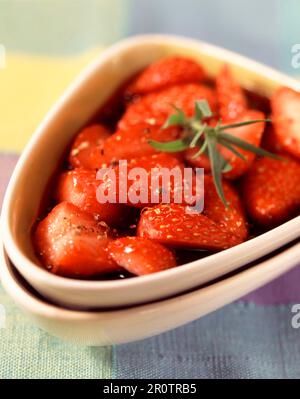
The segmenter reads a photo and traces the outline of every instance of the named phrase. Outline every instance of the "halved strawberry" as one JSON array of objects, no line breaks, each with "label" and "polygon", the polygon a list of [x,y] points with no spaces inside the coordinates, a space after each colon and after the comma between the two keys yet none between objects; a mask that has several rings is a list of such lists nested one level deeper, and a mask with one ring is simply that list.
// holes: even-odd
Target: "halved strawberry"
[{"label": "halved strawberry", "polygon": [[163,89],[169,86],[186,83],[195,83],[199,82],[205,78],[205,73],[201,65],[188,57],[180,56],[171,56],[159,60],[153,63],[142,71],[132,82],[127,89],[127,92],[133,94],[143,94]]},{"label": "halved strawberry", "polygon": [[67,202],[63,202],[58,205],[50,212],[46,218],[39,223],[34,234],[34,242],[36,250],[46,266],[52,272],[63,276],[74,277],[89,277],[95,275],[113,272],[119,269],[117,265],[109,256],[107,250],[107,246],[111,239],[109,238],[107,226],[101,224],[95,221],[93,217],[87,213],[80,210],[75,206]]},{"label": "halved strawberry", "polygon": [[231,207],[226,208],[218,197],[213,186],[212,178],[207,176],[205,182],[205,198],[204,213],[191,212],[190,208],[186,206],[178,204],[171,204],[159,205],[155,207],[146,209],[142,212],[138,227],[137,235],[155,240],[161,243],[172,247],[195,248],[199,249],[218,250],[225,249],[243,242],[247,237],[247,229],[246,222],[240,201],[238,195],[228,183],[223,184],[226,198]]},{"label": "halved strawberry", "polygon": [[[236,179],[243,175],[250,168],[256,157],[257,156],[253,153],[237,147],[233,145],[233,147],[241,153],[246,159],[245,161],[223,146],[219,145],[218,147],[225,159],[229,162],[232,167],[230,171],[224,173],[224,177],[231,179]],[[253,124],[243,126],[225,131],[232,135],[241,139],[255,146],[260,146],[265,126],[264,121],[259,123]],[[197,148],[185,150],[185,158],[188,163],[195,167],[204,168],[206,172],[210,172],[210,163],[208,157],[203,154],[195,158],[194,156],[199,149]],[[264,115],[262,112],[254,110],[248,110],[241,116],[232,123],[247,121],[255,119],[263,119]]]},{"label": "halved strawberry", "polygon": [[184,111],[188,116],[192,116],[194,114],[195,102],[197,100],[206,99],[208,102],[213,112],[216,110],[216,101],[214,91],[210,88],[206,86],[198,84],[185,84],[181,85],[178,85],[153,93],[148,94],[138,99],[129,106],[118,124],[119,129],[123,130],[130,129],[133,125],[143,123],[154,125],[162,126],[166,120],[174,111],[174,106]]},{"label": "halved strawberry", "polygon": [[127,215],[122,205],[114,203],[108,203],[102,204],[97,201],[97,191],[99,183],[96,179],[96,171],[82,168],[76,168],[76,169],[62,173],[59,177],[54,197],[59,202],[67,201],[75,205],[82,210],[89,213],[98,219],[106,223],[110,226],[120,225],[124,219],[124,215]]},{"label": "halved strawberry", "polygon": [[261,158],[254,163],[248,173],[244,178],[243,183],[243,192],[245,205],[250,217],[258,224],[265,226],[277,225],[291,218],[300,208],[300,166],[299,162],[287,158],[282,160],[278,160],[269,158]]},{"label": "halved strawberry", "polygon": [[286,87],[283,87],[276,90],[271,99],[272,117],[276,136],[279,143],[287,152],[300,159],[300,93]]},{"label": "halved strawberry", "polygon": [[227,121],[233,119],[235,119],[241,116],[247,108],[247,100],[245,94],[243,90],[233,76],[229,67],[226,63],[225,63],[216,78],[216,91],[219,107],[219,113],[223,121]]},{"label": "halved strawberry", "polygon": [[138,237],[124,237],[111,242],[108,246],[108,251],[110,256],[118,265],[131,273],[139,276],[153,273],[168,269],[176,266],[176,260],[174,254],[168,249],[162,245],[149,239]]},{"label": "halved strawberry", "polygon": [[104,126],[99,124],[94,124],[83,129],[76,137],[73,143],[70,153],[69,158],[69,162],[71,166],[76,167],[81,167],[93,169],[97,168],[99,158],[102,156],[102,151],[103,145],[106,139],[110,137],[110,133],[108,129]]},{"label": "halved strawberry", "polygon": [[205,175],[204,180],[204,214],[219,225],[224,231],[229,232],[237,237],[242,241],[246,240],[248,235],[248,229],[244,209],[239,195],[235,188],[227,181],[222,182],[225,197],[228,203],[228,207],[225,207],[217,193],[215,185],[211,175]]},{"label": "halved strawberry", "polygon": [[129,160],[143,156],[151,155],[158,152],[148,143],[149,139],[162,142],[173,141],[180,137],[180,129],[176,127],[171,127],[167,129],[162,129],[158,126],[152,126],[144,123],[132,126],[129,130],[120,130],[116,132],[107,139],[103,146],[102,156],[98,157],[97,166],[100,167],[112,165],[119,160]]},{"label": "halved strawberry", "polygon": [[[184,166],[178,159],[172,155],[165,153],[159,153],[148,156],[133,159],[129,161],[126,167],[118,166],[113,169],[103,170],[103,174],[100,181],[101,187],[101,193],[105,196],[110,193],[116,196],[116,201],[128,204],[139,208],[156,204],[162,202],[180,202],[184,199],[184,203],[193,204],[195,191],[195,177],[193,173],[191,175],[191,183],[185,179]],[[183,196],[185,185],[190,184],[190,195]],[[102,174],[102,169],[98,172]],[[157,181],[154,177],[157,176]]]}]

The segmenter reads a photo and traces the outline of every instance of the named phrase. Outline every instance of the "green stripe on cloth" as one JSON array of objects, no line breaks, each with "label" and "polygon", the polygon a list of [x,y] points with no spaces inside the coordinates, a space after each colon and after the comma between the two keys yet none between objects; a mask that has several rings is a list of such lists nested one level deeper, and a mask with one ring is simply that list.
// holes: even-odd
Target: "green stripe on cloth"
[{"label": "green stripe on cloth", "polygon": [[0,42],[6,47],[7,51],[20,51],[34,54],[55,55],[65,55],[77,53],[92,48],[111,44],[121,38],[127,30],[128,11],[128,4],[130,0],[83,0],[28,0],[24,1],[16,0],[0,0]]},{"label": "green stripe on cloth", "polygon": [[0,379],[27,379],[31,378],[42,379],[104,379],[112,377],[112,347],[84,347],[69,344],[51,336],[38,328],[19,310],[15,306],[4,292],[0,284],[0,304],[4,306],[6,314],[6,327],[0,329]]}]

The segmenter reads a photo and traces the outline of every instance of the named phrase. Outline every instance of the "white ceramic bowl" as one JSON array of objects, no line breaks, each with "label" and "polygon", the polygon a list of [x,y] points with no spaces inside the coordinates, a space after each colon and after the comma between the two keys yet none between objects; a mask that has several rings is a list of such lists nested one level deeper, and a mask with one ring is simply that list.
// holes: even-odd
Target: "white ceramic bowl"
[{"label": "white ceramic bowl", "polygon": [[201,289],[197,289],[187,294],[145,305],[133,307],[127,309],[111,311],[81,311],[69,310],[52,305],[38,298],[19,277],[3,250],[3,246],[0,247],[0,277],[4,288],[18,306],[26,312],[38,326],[56,337],[79,344],[100,346],[125,343],[142,339],[164,332],[190,322],[211,312],[237,299],[255,289],[265,284],[294,267],[299,261],[300,242],[277,256],[224,280]]},{"label": "white ceramic bowl", "polygon": [[300,216],[264,234],[237,246],[197,261],[152,275],[117,281],[83,281],[68,279],[51,274],[40,266],[33,251],[30,234],[32,224],[36,217],[46,185],[65,149],[73,137],[123,81],[151,62],[168,54],[187,54],[200,61],[212,77],[215,75],[223,62],[231,64],[235,74],[244,87],[268,96],[280,85],[286,85],[300,90],[300,83],[296,80],[234,53],[198,41],[174,37],[154,35],[131,38],[116,45],[101,54],[75,81],[46,117],[33,136],[19,160],[8,187],[4,202],[1,222],[4,245],[15,266],[28,282],[43,295],[59,304],[77,308],[95,308],[133,305],[164,298],[191,289],[248,263],[299,237],[300,229]]}]

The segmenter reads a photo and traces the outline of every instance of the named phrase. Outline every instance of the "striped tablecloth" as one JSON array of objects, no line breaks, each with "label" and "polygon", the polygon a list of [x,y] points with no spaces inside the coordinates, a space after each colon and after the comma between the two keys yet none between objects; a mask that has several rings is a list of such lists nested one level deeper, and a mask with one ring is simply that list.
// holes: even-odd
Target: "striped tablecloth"
[{"label": "striped tablecloth", "polygon": [[[33,131],[49,108],[76,74],[103,47],[130,33],[155,31],[187,34],[241,51],[286,71],[295,73],[290,66],[290,45],[300,40],[299,17],[299,2],[292,0],[285,1],[267,0],[263,2],[228,0],[224,10],[218,1],[173,0],[172,16],[167,11],[169,1],[123,0],[63,0],[26,1],[0,0],[0,43],[6,50],[6,67],[0,69],[0,190],[1,199],[9,177],[20,152]],[[7,318],[6,328],[0,330],[0,378],[227,378],[300,378],[300,331],[291,327],[291,305],[300,302],[300,267],[267,286],[216,312],[190,324],[157,337],[126,345],[102,348],[79,347],[60,341],[35,327],[13,304],[0,287],[0,304],[5,306]]]}]

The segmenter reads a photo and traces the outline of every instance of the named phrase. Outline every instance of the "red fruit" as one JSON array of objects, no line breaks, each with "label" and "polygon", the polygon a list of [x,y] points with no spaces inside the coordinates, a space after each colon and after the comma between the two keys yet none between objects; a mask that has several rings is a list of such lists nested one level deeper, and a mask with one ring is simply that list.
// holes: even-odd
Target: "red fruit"
[{"label": "red fruit", "polygon": [[63,173],[59,176],[55,195],[55,199],[59,202],[67,201],[75,205],[80,209],[92,215],[97,219],[106,223],[110,226],[118,225],[122,223],[124,213],[124,209],[122,205],[114,203],[108,203],[102,204],[98,202],[96,194],[100,182],[96,180],[96,171],[80,168],[79,168]]},{"label": "red fruit", "polygon": [[262,139],[261,146],[263,148],[268,151],[276,154],[287,155],[288,155],[279,142],[276,135],[274,130],[274,126],[272,124],[268,124]]},{"label": "red fruit", "polygon": [[289,159],[279,160],[268,158],[261,158],[255,162],[243,181],[243,191],[246,208],[250,216],[255,222],[265,226],[276,225],[285,221],[292,217],[300,208],[300,164],[296,161]]},{"label": "red fruit", "polygon": [[128,88],[126,92],[133,94],[143,94],[163,89],[169,86],[186,83],[195,83],[199,82],[205,78],[205,73],[201,65],[189,58],[181,56],[172,56],[170,57],[164,58],[155,62],[142,71],[133,81]]},{"label": "red fruit", "polygon": [[139,237],[124,237],[111,242],[108,247],[109,254],[111,257],[119,266],[124,268],[131,273],[137,275],[146,275],[168,269],[176,266],[176,260],[174,255],[170,250],[158,243],[151,240]]},{"label": "red fruit", "polygon": [[229,67],[226,63],[221,70],[216,78],[216,91],[219,107],[219,112],[221,117],[223,121],[231,120],[240,117],[247,108],[247,100],[244,92],[235,79],[231,72]]},{"label": "red fruit", "polygon": [[110,273],[119,269],[115,262],[109,257],[107,250],[107,245],[111,240],[108,235],[107,226],[102,226],[101,223],[97,223],[92,216],[80,210],[75,206],[66,202],[63,202],[55,207],[44,220],[39,223],[34,235],[34,242],[36,250],[46,266],[52,273],[70,277],[87,277],[100,274]]},{"label": "red fruit", "polygon": [[298,158],[300,158],[300,93],[286,87],[282,87],[275,92],[271,98],[272,118],[277,139],[279,144],[289,153]]},{"label": "red fruit", "polygon": [[194,114],[195,100],[206,99],[210,105],[212,111],[216,111],[216,103],[214,91],[210,88],[199,84],[184,84],[182,85],[177,85],[158,92],[148,94],[140,98],[130,105],[118,124],[119,129],[124,130],[131,128],[132,125],[143,123],[154,125],[162,126],[168,117],[175,112],[173,105],[183,110],[187,115],[191,116]]},{"label": "red fruit", "polygon": [[[232,165],[232,170],[224,173],[224,177],[230,179],[234,179],[238,178],[248,171],[257,156],[253,153],[237,147],[233,146],[236,149],[246,158],[246,161],[242,159],[224,147],[220,145],[218,147],[224,158]],[[230,129],[226,132],[247,142],[255,146],[260,146],[261,140],[263,135],[265,124],[265,122],[247,125],[237,128]],[[195,155],[199,148],[194,148],[185,151],[185,160],[194,167],[204,168],[207,173],[211,170],[209,160],[207,156],[203,154],[193,159],[194,153]],[[245,112],[242,116],[235,120],[233,123],[256,119],[263,119],[264,115],[262,112],[254,110],[250,110]]]},{"label": "red fruit", "polygon": [[150,238],[164,244],[174,247],[193,248],[211,250],[218,250],[225,249],[238,244],[245,240],[247,236],[247,232],[246,223],[239,198],[235,192],[228,183],[224,184],[225,195],[231,206],[226,209],[217,196],[210,176],[207,176],[205,182],[205,207],[203,213],[191,213],[189,207],[177,204],[159,205],[155,207],[147,209],[142,212],[137,234],[142,237]]},{"label": "red fruit", "polygon": [[99,124],[95,124],[87,127],[80,132],[76,137],[73,143],[70,153],[69,158],[69,162],[71,166],[76,167],[81,167],[93,169],[97,168],[99,163],[99,159],[102,155],[102,151],[103,145],[105,141],[110,135],[109,130],[105,127]]},{"label": "red fruit", "polygon": [[128,160],[157,153],[157,151],[148,143],[149,139],[162,142],[172,141],[178,139],[180,135],[180,130],[176,127],[171,127],[167,129],[161,129],[160,127],[148,125],[144,123],[145,124],[138,124],[133,126],[128,130],[119,130],[108,138],[104,144],[103,149],[103,155],[99,159],[97,165],[100,167],[112,165],[119,160]]},{"label": "red fruit", "polygon": [[[115,168],[104,171],[102,176],[97,175],[102,181],[102,186],[101,191],[105,196],[116,192],[116,201],[128,204],[139,208],[156,204],[162,202],[167,202],[182,201],[181,189],[183,192],[184,186],[184,165],[175,157],[166,153],[160,153],[152,155],[133,159],[127,164],[126,172],[122,165]],[[184,198],[185,203],[191,204],[194,202],[193,195],[195,191],[195,178],[192,174],[192,190],[191,195]],[[151,180],[155,175],[155,168],[159,174],[157,184]],[[171,169],[176,174],[176,180],[172,177],[168,179]],[[179,191],[178,200],[176,195],[177,189]],[[118,194],[122,192],[122,197]],[[124,188],[124,180],[126,184]],[[165,198],[164,194],[168,195]]]},{"label": "red fruit", "polygon": [[242,204],[239,196],[237,192],[229,182],[225,181],[222,182],[225,197],[228,203],[228,207],[224,207],[222,202],[216,191],[214,182],[212,176],[206,175],[204,178],[204,191],[205,195],[204,214],[219,225],[223,230],[231,233],[243,241],[247,239],[248,233],[247,224]]}]

